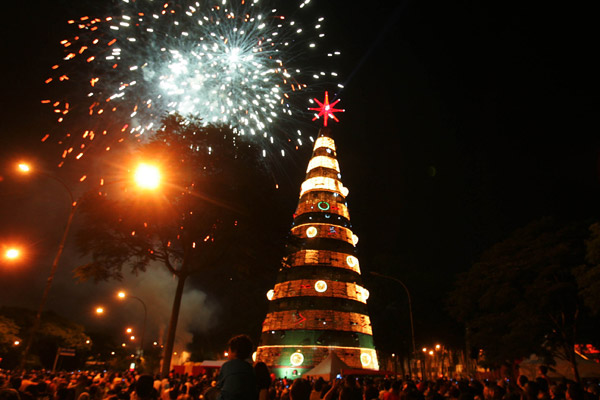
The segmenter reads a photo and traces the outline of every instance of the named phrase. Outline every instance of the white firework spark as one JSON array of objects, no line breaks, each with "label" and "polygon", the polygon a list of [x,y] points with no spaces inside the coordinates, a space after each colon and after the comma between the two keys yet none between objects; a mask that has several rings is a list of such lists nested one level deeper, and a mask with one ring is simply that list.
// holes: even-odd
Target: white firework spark
[{"label": "white firework spark", "polygon": [[[90,124],[79,133],[69,132],[71,146],[63,155],[64,159],[71,154],[79,158],[84,154],[86,143],[98,136],[118,132],[140,135],[155,130],[164,116],[171,113],[197,116],[207,125],[229,126],[239,135],[262,137],[274,143],[275,124],[307,108],[294,106],[293,98],[299,94],[307,100],[311,95],[304,91],[318,87],[317,83],[330,83],[337,81],[335,72],[307,72],[301,67],[325,54],[332,56],[340,52],[321,52],[316,46],[325,36],[322,16],[306,27],[298,21],[287,17],[275,9],[262,6],[258,0],[248,2],[243,0],[222,1],[218,4],[204,1],[184,1],[122,0],[115,16],[100,18],[83,17],[68,22],[78,26],[77,36],[61,42],[66,52],[63,62],[53,67],[53,75],[46,83],[66,83],[73,86],[68,92],[74,99],[44,100],[53,106],[60,122],[65,121],[71,111],[84,106]],[[296,16],[309,3],[305,0],[293,11]],[[83,142],[73,144],[76,137]]]}]

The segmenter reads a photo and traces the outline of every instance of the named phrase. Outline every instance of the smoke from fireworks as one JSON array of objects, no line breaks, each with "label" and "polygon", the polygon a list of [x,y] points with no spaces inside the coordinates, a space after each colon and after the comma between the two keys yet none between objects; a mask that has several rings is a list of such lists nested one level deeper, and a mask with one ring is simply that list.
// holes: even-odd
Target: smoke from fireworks
[{"label": "smoke from fireworks", "polygon": [[[120,135],[140,136],[158,128],[163,117],[171,113],[200,117],[205,125],[230,126],[238,136],[261,138],[275,144],[292,141],[301,144],[300,131],[296,129],[293,137],[276,133],[290,120],[307,109],[295,97],[311,98],[307,91],[336,81],[336,73],[331,71],[306,72],[302,66],[322,56],[332,57],[340,53],[333,51],[320,51],[319,44],[325,36],[322,16],[309,25],[288,17],[277,10],[262,6],[258,0],[229,2],[185,1],[122,0],[113,16],[100,18],[84,17],[68,22],[79,27],[75,36],[61,42],[65,50],[63,62],[52,67],[53,72],[46,82],[64,88],[57,99],[42,101],[51,104],[60,122],[66,124],[75,113],[77,122],[66,128],[68,132],[62,140],[66,147],[62,157],[81,158],[98,135],[114,136],[113,141]],[[294,16],[303,19],[309,0],[304,0],[293,12]],[[80,117],[82,108],[86,115],[84,126]]]}]

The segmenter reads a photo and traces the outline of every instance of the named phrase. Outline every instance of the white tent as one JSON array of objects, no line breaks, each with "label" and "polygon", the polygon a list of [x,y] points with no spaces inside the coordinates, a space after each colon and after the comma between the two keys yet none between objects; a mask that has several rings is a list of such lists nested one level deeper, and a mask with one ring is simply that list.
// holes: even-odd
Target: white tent
[{"label": "white tent", "polygon": [[[573,374],[571,363],[562,359],[555,359],[555,365],[548,366],[548,378],[566,378],[574,381],[574,372]],[[576,360],[579,374],[581,378],[600,378],[600,364],[576,355]],[[519,364],[519,374],[527,376],[530,380],[535,379],[538,375],[538,368],[542,365],[546,365],[543,360],[538,358],[535,354],[526,359]]]},{"label": "white tent", "polygon": [[328,381],[335,379],[338,374],[340,374],[343,369],[350,369],[350,367],[343,362],[335,353],[336,352],[331,351],[328,356],[320,363],[312,369],[302,375],[306,377],[310,376],[316,378],[320,377]]}]

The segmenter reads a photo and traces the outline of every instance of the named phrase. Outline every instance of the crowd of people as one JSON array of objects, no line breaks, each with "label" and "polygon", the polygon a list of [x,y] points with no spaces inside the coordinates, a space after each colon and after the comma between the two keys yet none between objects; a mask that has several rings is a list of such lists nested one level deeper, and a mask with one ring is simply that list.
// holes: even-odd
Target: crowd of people
[{"label": "crowd of people", "polygon": [[0,400],[216,400],[221,399],[298,400],[598,400],[598,382],[587,381],[581,384],[566,380],[550,381],[543,379],[530,380],[522,376],[514,382],[506,379],[495,381],[468,379],[455,380],[443,378],[434,381],[406,380],[387,378],[364,378],[349,376],[329,382],[321,378],[312,380],[301,378],[292,380],[268,378],[256,372],[256,390],[247,391],[242,397],[238,394],[227,397],[218,386],[218,376],[181,376],[173,374],[167,379],[129,372],[123,373],[65,372],[55,373],[36,371],[21,375],[12,374],[8,371],[0,371]]},{"label": "crowd of people", "polygon": [[[455,380],[443,378],[433,381],[405,380],[386,378],[360,378],[349,376],[329,382],[320,378],[315,380],[300,378],[294,380],[280,379],[259,381],[257,373],[256,390],[250,391],[243,397],[264,400],[598,400],[598,382],[586,382],[582,384],[564,380],[553,382],[539,379],[530,381],[522,375],[515,383],[508,380],[491,381],[467,379]],[[0,372],[0,400],[218,400],[222,394],[218,384],[218,377],[200,376],[195,377],[172,375],[167,379],[129,372],[123,373],[63,372],[54,374],[42,371],[35,371],[22,375],[10,375]]]},{"label": "crowd of people", "polygon": [[28,373],[15,373],[0,370],[0,400],[599,400],[599,381],[587,381],[581,384],[563,379],[556,381],[550,379],[543,373],[532,381],[522,374],[518,379],[483,380],[462,378],[457,380],[443,377],[435,380],[418,380],[383,377],[370,378],[350,376],[332,380],[297,378],[293,380],[273,378],[265,364],[259,361],[253,365],[248,362],[252,349],[252,344],[247,336],[239,335],[229,341],[229,361],[225,362],[217,375],[190,376],[171,373],[168,379],[135,372],[64,372],[32,371]]},{"label": "crowd of people", "polygon": [[[505,379],[494,381],[467,379],[456,380],[443,378],[434,381],[406,380],[386,378],[364,378],[349,376],[329,382],[321,378],[314,380],[299,378],[293,380],[283,379],[272,380],[256,372],[256,390],[249,393],[247,398],[266,400],[599,400],[599,384],[595,381],[588,381],[581,384],[566,380],[550,381],[543,379],[529,380],[523,375],[515,382]],[[140,375],[134,372],[119,373],[69,372],[52,373],[43,371],[35,371],[21,375],[11,375],[9,371],[0,371],[0,400],[216,400],[222,395],[218,383],[218,377],[200,376],[171,375],[169,380],[149,375]]]}]

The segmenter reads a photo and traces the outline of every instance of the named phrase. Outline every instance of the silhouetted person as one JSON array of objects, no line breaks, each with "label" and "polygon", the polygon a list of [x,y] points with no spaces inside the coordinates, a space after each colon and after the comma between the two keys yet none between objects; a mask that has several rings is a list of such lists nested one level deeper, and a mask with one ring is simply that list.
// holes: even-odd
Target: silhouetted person
[{"label": "silhouetted person", "polygon": [[205,400],[217,400],[218,397],[220,392],[218,388],[217,387],[217,383],[216,381],[212,381],[211,383],[206,389],[203,394]]},{"label": "silhouetted person", "polygon": [[158,393],[154,387],[154,378],[150,375],[140,375],[135,384],[135,396],[137,400],[156,400],[158,397]]},{"label": "silhouetted person", "polygon": [[268,400],[269,396],[269,391],[271,384],[271,379],[270,372],[267,366],[264,362],[257,362],[254,366],[254,370],[257,382],[258,398],[260,400]]},{"label": "silhouetted person", "polygon": [[22,380],[20,377],[14,376],[12,378],[11,376],[9,383],[11,388],[12,388],[17,391],[20,398],[20,400],[34,400],[34,397],[29,393],[20,390],[21,384],[22,384]]},{"label": "silhouetted person", "polygon": [[377,388],[375,386],[372,379],[366,379],[365,381],[364,396],[364,400],[377,400],[379,396],[379,392]]},{"label": "silhouetted person", "polygon": [[290,400],[309,400],[312,388],[310,382],[301,378],[297,378],[299,379],[295,379],[290,389]]},{"label": "silhouetted person", "polygon": [[10,388],[0,388],[0,400],[20,400],[20,397],[18,391],[14,389]]},{"label": "silhouetted person", "polygon": [[320,400],[324,386],[325,382],[324,382],[323,378],[320,377],[314,382],[310,396],[310,400]]},{"label": "silhouetted person", "polygon": [[567,389],[565,394],[566,400],[584,400],[584,392],[580,385],[574,382],[569,384],[568,383]]},{"label": "silhouetted person", "polygon": [[[344,384],[342,387],[339,397],[340,400],[362,400],[362,392],[361,388],[357,384],[357,380],[353,377],[344,377]],[[398,392],[399,390],[399,384],[398,386]]]},{"label": "silhouetted person", "polygon": [[221,367],[218,379],[217,387],[220,389],[219,400],[256,400],[258,396],[256,377],[252,365],[245,360],[251,357],[253,347],[251,339],[246,335],[239,335],[230,339],[228,345],[228,361]]}]

